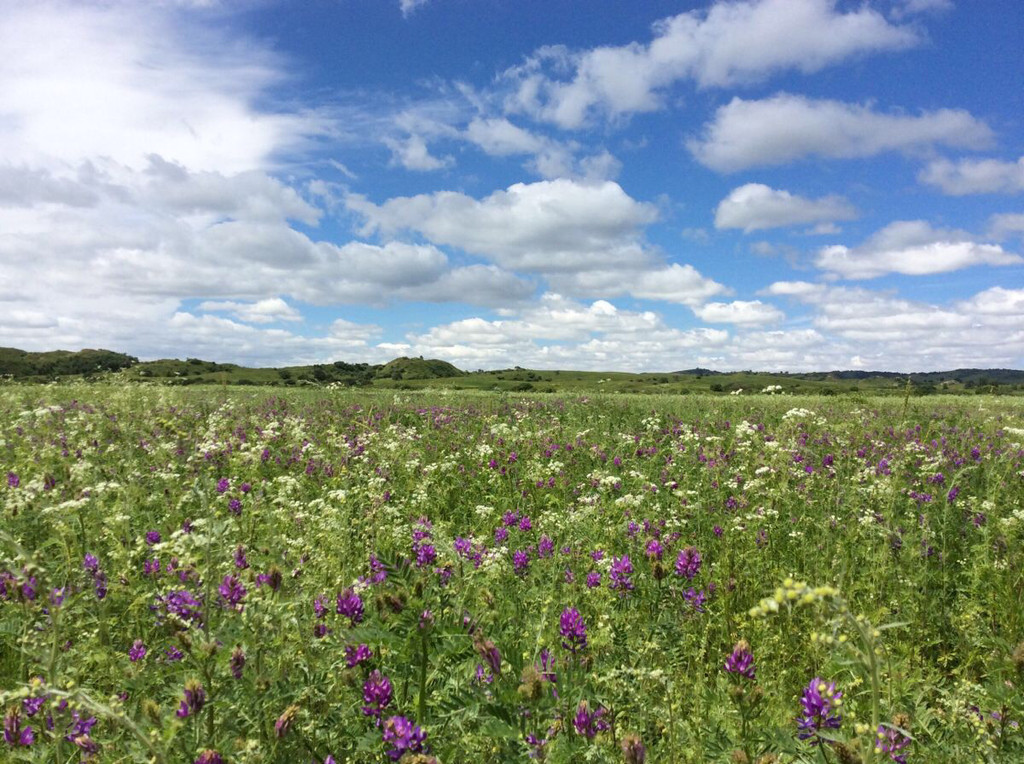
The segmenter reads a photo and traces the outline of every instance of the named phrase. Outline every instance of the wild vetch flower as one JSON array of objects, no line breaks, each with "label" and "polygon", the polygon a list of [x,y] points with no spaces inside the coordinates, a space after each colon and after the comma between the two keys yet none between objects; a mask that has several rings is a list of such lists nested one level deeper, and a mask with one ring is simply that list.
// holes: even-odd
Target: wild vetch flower
[{"label": "wild vetch flower", "polygon": [[724,665],[724,671],[732,673],[751,680],[755,679],[755,667],[753,662],[753,658],[749,643],[745,640],[741,640],[735,644],[732,652],[728,657]]},{"label": "wild vetch flower", "polygon": [[516,550],[513,555],[514,574],[521,576],[525,576],[529,566],[529,553],[523,550]]},{"label": "wild vetch flower", "polygon": [[176,715],[180,718],[186,718],[198,714],[204,706],[206,698],[205,690],[197,680],[191,679],[185,682],[184,697],[180,702]]},{"label": "wild vetch flower", "polygon": [[132,646],[129,650],[128,654],[131,662],[138,662],[147,654],[147,648],[141,639],[135,639]]},{"label": "wild vetch flower", "polygon": [[234,563],[236,568],[241,569],[248,569],[249,565],[246,556],[246,551],[244,546],[238,545],[235,550],[234,555]]},{"label": "wild vetch flower", "polygon": [[652,539],[647,543],[645,551],[649,559],[660,561],[663,555],[664,547],[658,539]]},{"label": "wild vetch flower", "polygon": [[242,679],[243,669],[246,662],[246,657],[241,645],[236,645],[230,656],[229,663],[230,670],[232,675],[235,680]]},{"label": "wild vetch flower", "polygon": [[280,738],[285,736],[290,728],[299,710],[299,706],[293,704],[288,706],[275,722],[275,737]]},{"label": "wild vetch flower", "polygon": [[507,540],[508,536],[508,532],[507,528],[503,527],[497,527],[494,532],[494,537],[495,543],[502,543]]},{"label": "wild vetch flower", "polygon": [[684,592],[683,596],[693,607],[698,613],[705,613],[704,606],[707,596],[706,592],[703,589],[697,590],[691,587]]},{"label": "wild vetch flower", "polygon": [[362,708],[363,715],[374,717],[379,725],[382,710],[391,704],[393,693],[389,678],[376,669],[370,673],[363,687],[363,699],[365,704]]},{"label": "wild vetch flower", "polygon": [[563,639],[562,646],[574,654],[587,646],[587,633],[586,626],[577,608],[566,608],[560,616],[560,634]]},{"label": "wild vetch flower", "polygon": [[218,493],[222,494],[228,491],[230,487],[230,481],[226,478],[222,478],[218,480],[216,489]]},{"label": "wild vetch flower", "polygon": [[524,532],[532,530],[532,522],[530,517],[524,515],[519,522],[519,529]]},{"label": "wild vetch flower", "polygon": [[149,530],[145,535],[145,539],[147,544],[151,546],[156,544],[161,541],[161,535],[159,531],[153,530]]},{"label": "wild vetch flower", "polygon": [[495,676],[500,675],[501,669],[501,657],[500,652],[492,641],[480,639],[479,636],[474,641],[474,647],[477,652],[487,663]]},{"label": "wild vetch flower", "polygon": [[810,745],[816,745],[820,742],[816,734],[822,729],[839,729],[842,718],[838,711],[842,704],[842,692],[837,692],[835,682],[827,683],[819,677],[814,677],[804,691],[801,698],[803,713],[798,719],[799,739],[810,740]]},{"label": "wild vetch flower", "polygon": [[429,632],[433,627],[435,622],[435,618],[433,614],[429,609],[425,609],[421,614],[418,624],[418,629],[422,632]]},{"label": "wild vetch flower", "polygon": [[628,591],[633,589],[633,584],[629,577],[632,574],[633,570],[628,554],[619,558],[613,557],[610,572],[610,589],[617,590],[624,596]]},{"label": "wild vetch flower", "polygon": [[241,604],[247,593],[247,591],[238,578],[228,573],[224,578],[218,589],[220,597],[226,608],[233,610],[241,610],[243,606]]},{"label": "wild vetch flower", "polygon": [[387,573],[384,564],[380,562],[376,556],[371,554],[369,559],[370,577],[370,582],[373,584],[380,584],[387,580]]},{"label": "wild vetch flower", "polygon": [[356,646],[350,645],[345,646],[344,651],[347,667],[352,668],[373,657],[371,649],[365,644],[360,644]]},{"label": "wild vetch flower", "polygon": [[168,614],[175,617],[187,626],[201,625],[202,619],[202,605],[199,599],[190,591],[186,589],[171,592],[162,599],[163,606]]},{"label": "wild vetch flower", "polygon": [[608,729],[609,725],[603,718],[606,712],[604,708],[600,706],[592,712],[589,709],[587,701],[583,700],[579,705],[573,720],[573,724],[577,734],[584,736],[589,739],[593,738],[601,731]]},{"label": "wild vetch flower", "polygon": [[554,551],[554,543],[551,538],[546,535],[543,535],[538,543],[538,558],[546,558],[552,556]]},{"label": "wild vetch flower", "polygon": [[876,733],[875,752],[881,754],[887,754],[891,761],[901,764],[906,764],[906,754],[899,752],[910,745],[911,739],[898,730],[883,724],[879,724]]},{"label": "wild vetch flower", "polygon": [[675,565],[676,574],[691,581],[699,572],[701,568],[702,560],[700,552],[694,547],[690,546],[683,549],[678,553]]},{"label": "wild vetch flower", "polygon": [[430,544],[414,544],[413,549],[416,559],[416,566],[422,568],[433,564],[436,560],[436,550],[434,546]]},{"label": "wild vetch flower", "polygon": [[181,650],[174,646],[171,646],[165,649],[165,660],[168,662],[176,662],[182,660],[184,656]]},{"label": "wild vetch flower", "polygon": [[232,497],[228,503],[228,508],[231,513],[236,516],[241,516],[242,512],[242,502],[236,497]]},{"label": "wild vetch flower", "polygon": [[454,544],[454,548],[457,554],[462,557],[467,559],[471,556],[473,549],[473,545],[470,540],[462,537],[456,537]]},{"label": "wild vetch flower", "polygon": [[220,754],[215,750],[211,749],[206,749],[194,760],[194,764],[223,764],[224,761]]},{"label": "wild vetch flower", "polygon": [[99,563],[97,557],[91,554],[87,554],[84,556],[83,567],[88,572],[95,574],[99,572]]},{"label": "wild vetch flower", "polygon": [[383,727],[383,742],[393,747],[386,753],[392,760],[397,761],[407,752],[418,753],[423,751],[423,747],[426,740],[426,733],[418,726],[404,716],[392,716],[385,721]]},{"label": "wild vetch flower", "polygon": [[13,488],[17,488],[20,484],[20,480],[19,476],[15,473],[9,471],[7,475],[7,481],[8,487]]},{"label": "wild vetch flower", "polygon": [[160,573],[161,569],[161,565],[159,559],[154,557],[150,560],[144,560],[144,575],[156,575]]},{"label": "wild vetch flower", "polygon": [[591,570],[587,575],[585,581],[587,587],[591,589],[599,587],[601,584],[601,573],[596,570]]},{"label": "wild vetch flower", "polygon": [[35,741],[35,737],[31,726],[27,726],[22,727],[21,720],[21,710],[17,707],[11,707],[4,716],[4,739],[7,744],[12,747],[30,747]]}]

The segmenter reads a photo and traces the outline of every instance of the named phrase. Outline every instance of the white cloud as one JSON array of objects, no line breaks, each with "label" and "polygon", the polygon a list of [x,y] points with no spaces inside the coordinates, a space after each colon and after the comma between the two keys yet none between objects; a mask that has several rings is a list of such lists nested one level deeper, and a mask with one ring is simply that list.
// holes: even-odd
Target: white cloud
[{"label": "white cloud", "polygon": [[955,163],[945,159],[933,160],[919,175],[919,181],[940,188],[945,194],[958,196],[972,194],[997,193],[1006,193],[1010,194],[1024,192],[1024,156],[1016,162],[1007,162],[991,159],[965,159]]},{"label": "white cloud", "polygon": [[758,326],[768,324],[777,323],[785,318],[785,314],[774,306],[755,300],[753,301],[711,302],[701,306],[692,308],[694,312],[701,320],[711,323],[729,323],[745,326]]},{"label": "white cloud", "polygon": [[540,272],[572,271],[612,266],[635,266],[651,260],[639,242],[639,229],[657,218],[655,206],[632,199],[615,182],[584,183],[564,179],[527,184],[518,183],[480,200],[453,191],[407,197],[395,197],[378,206],[359,195],[348,196],[347,207],[365,218],[364,235],[376,231],[387,235],[404,230],[417,232],[435,244],[455,246],[509,268]]},{"label": "white cloud", "polygon": [[[845,13],[837,11],[834,0],[751,0],[744,2],[716,2],[706,11],[690,11],[655,23],[651,43],[597,48],[575,54],[562,47],[541,48],[522,65],[507,71],[503,77],[515,89],[506,102],[507,110],[526,113],[565,128],[579,128],[596,109],[613,116],[656,110],[662,106],[664,89],[678,80],[692,78],[700,87],[727,87],[761,81],[774,73],[793,70],[809,74],[849,58],[873,52],[902,49],[919,43],[919,35],[910,28],[894,26],[868,6]],[[568,71],[568,80],[559,76]]]},{"label": "white cloud", "polygon": [[843,197],[832,195],[816,199],[809,199],[757,183],[749,183],[733,190],[717,207],[715,217],[715,228],[741,228],[747,233],[757,230],[823,221],[850,220],[857,216],[856,209]]},{"label": "white cloud", "polygon": [[4,23],[0,27],[0,93],[0,159],[37,166],[75,165],[92,157],[105,157],[139,169],[152,152],[191,169],[230,173],[269,167],[282,152],[293,151],[327,130],[327,122],[317,114],[260,111],[252,105],[283,80],[281,59],[253,40],[227,40],[211,27],[190,16],[127,3],[96,5],[53,1],[4,4]]},{"label": "white cloud", "polygon": [[576,296],[601,297],[614,297],[627,294],[637,298],[671,302],[693,306],[702,303],[712,297],[732,293],[729,288],[702,275],[690,264],[671,263],[637,270],[624,267],[620,269],[586,270],[571,274],[549,274],[548,281],[555,290]]},{"label": "white cloud", "polygon": [[750,101],[737,98],[718,108],[712,121],[705,125],[702,137],[687,141],[688,149],[701,164],[720,172],[733,172],[757,166],[780,165],[813,156],[828,158],[861,158],[891,151],[909,151],[941,145],[974,149],[984,148],[992,143],[992,131],[964,110],[942,109],[911,115],[878,112],[869,106],[829,100],[815,100],[782,92],[768,99]]},{"label": "white cloud", "polygon": [[431,0],[399,0],[399,6],[403,16],[407,18],[419,8],[427,4]]},{"label": "white cloud", "polygon": [[988,227],[989,236],[996,240],[1003,240],[1011,236],[1024,234],[1024,213],[1001,213],[990,216]]},{"label": "white cloud", "polygon": [[956,303],[957,308],[970,314],[986,316],[1010,322],[1015,322],[1024,319],[1024,289],[1008,289],[1001,287],[994,287],[976,294],[967,300]]},{"label": "white cloud", "polygon": [[897,221],[880,230],[858,247],[852,249],[842,245],[828,246],[819,251],[815,263],[819,268],[849,279],[870,279],[889,273],[898,273],[908,275],[922,275],[948,272],[979,265],[1005,266],[1024,263],[1024,258],[1005,251],[998,245],[975,242],[967,232],[932,228],[926,221]]},{"label": "white cloud", "polygon": [[198,306],[198,310],[205,312],[228,312],[244,323],[255,323],[262,324],[283,321],[293,322],[302,320],[301,313],[281,298],[277,297],[265,299],[250,303],[246,303],[231,301],[205,301]]},{"label": "white cloud", "polygon": [[827,286],[804,281],[779,281],[773,283],[758,293],[769,296],[787,296],[810,301],[826,292]]},{"label": "white cloud", "polygon": [[454,163],[454,159],[449,156],[439,158],[431,154],[424,137],[417,135],[411,135],[404,139],[384,138],[383,141],[392,152],[392,160],[394,164],[415,171],[433,171],[449,167]]}]

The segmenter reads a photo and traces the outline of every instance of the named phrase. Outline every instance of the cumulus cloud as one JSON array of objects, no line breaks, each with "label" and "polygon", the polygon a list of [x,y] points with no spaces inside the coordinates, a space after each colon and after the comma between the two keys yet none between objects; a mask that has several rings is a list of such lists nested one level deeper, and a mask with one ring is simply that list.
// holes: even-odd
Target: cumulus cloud
[{"label": "cumulus cloud", "polygon": [[667,265],[653,266],[638,270],[629,268],[586,270],[570,274],[549,274],[548,281],[552,287],[561,292],[576,296],[603,297],[614,297],[627,294],[637,298],[671,302],[693,306],[702,303],[712,297],[731,293],[731,289],[699,273],[692,265],[672,263]]},{"label": "cumulus cloud", "polygon": [[734,172],[752,167],[779,165],[814,156],[825,158],[861,158],[891,151],[911,151],[940,145],[974,149],[984,148],[992,143],[992,133],[987,125],[963,110],[943,109],[922,112],[918,115],[876,111],[871,106],[830,100],[815,100],[802,96],[783,93],[762,100],[745,100],[737,97],[718,109],[700,137],[689,140],[686,145],[700,164],[721,172]]},{"label": "cumulus cloud", "polygon": [[937,187],[946,194],[957,196],[972,194],[999,193],[1013,194],[1024,191],[1024,156],[1016,162],[1008,162],[992,159],[964,159],[954,163],[945,159],[934,160],[918,175],[921,182]]},{"label": "cumulus cloud", "polygon": [[926,221],[897,221],[880,230],[859,246],[854,248],[838,245],[827,246],[819,251],[814,263],[820,268],[848,279],[870,279],[889,273],[898,273],[908,275],[922,275],[948,272],[979,265],[1004,266],[1024,263],[1024,257],[1004,251],[1001,245],[978,243],[967,232],[932,228]]},{"label": "cumulus cloud", "polygon": [[504,267],[537,272],[560,272],[648,262],[649,257],[640,243],[639,230],[658,217],[655,206],[634,200],[615,182],[585,183],[561,179],[530,184],[518,183],[479,200],[458,192],[447,191],[408,197],[395,197],[378,206],[360,195],[350,195],[345,203],[350,210],[364,217],[363,235],[378,232],[388,235],[405,230],[420,234],[435,244],[452,246],[492,260]]},{"label": "cumulus cloud", "polygon": [[693,308],[695,314],[702,320],[709,323],[728,323],[745,326],[758,326],[768,324],[777,323],[785,318],[785,314],[773,305],[763,303],[759,300],[752,301],[712,302]]},{"label": "cumulus cloud", "polygon": [[407,18],[419,8],[427,4],[431,0],[399,0],[399,7],[403,16]]},{"label": "cumulus cloud", "polygon": [[540,49],[523,64],[504,73],[504,78],[513,88],[505,107],[568,128],[580,128],[595,110],[614,116],[655,110],[662,106],[664,89],[680,79],[692,79],[701,87],[728,87],[761,81],[774,73],[787,71],[814,72],[852,57],[880,51],[902,49],[918,44],[919,36],[912,28],[894,25],[868,6],[847,12],[837,10],[835,0],[750,0],[743,2],[717,2],[705,11],[689,11],[654,24],[652,41],[615,47],[607,46],[576,53],[559,46]]},{"label": "cumulus cloud", "polygon": [[282,299],[278,297],[266,299],[248,303],[229,301],[205,301],[198,306],[198,310],[206,312],[229,312],[242,322],[263,324],[284,321],[292,322],[301,320],[301,313]]},{"label": "cumulus cloud", "polygon": [[991,216],[989,220],[988,231],[990,236],[996,240],[1003,240],[1014,235],[1024,235],[1024,213],[999,213]]},{"label": "cumulus cloud", "polygon": [[850,220],[857,216],[856,209],[843,197],[832,195],[816,199],[810,199],[757,183],[749,183],[735,189],[719,203],[715,215],[715,226],[720,229],[739,228],[747,233],[757,230],[825,221]]},{"label": "cumulus cloud", "polygon": [[324,118],[313,112],[260,111],[253,105],[283,81],[282,60],[269,49],[250,40],[239,45],[198,21],[160,9],[125,3],[97,5],[66,2],[4,3],[4,23],[0,28],[0,92],[5,93],[0,109],[0,144],[5,161],[40,166],[77,163],[93,157],[106,157],[133,167],[143,167],[152,152],[192,169],[229,173],[267,167],[283,152],[297,150],[329,128]]}]

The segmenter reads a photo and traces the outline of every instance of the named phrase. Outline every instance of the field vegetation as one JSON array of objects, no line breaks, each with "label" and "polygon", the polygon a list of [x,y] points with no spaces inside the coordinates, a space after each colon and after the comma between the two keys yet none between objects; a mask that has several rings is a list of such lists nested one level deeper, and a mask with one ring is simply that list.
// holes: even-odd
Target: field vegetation
[{"label": "field vegetation", "polygon": [[607,394],[603,386],[557,394],[324,387],[268,388],[81,383],[0,386],[0,709],[5,714],[0,760],[45,762],[445,762],[1008,762],[1024,760],[1024,614],[1024,412],[1011,396],[869,396]]}]

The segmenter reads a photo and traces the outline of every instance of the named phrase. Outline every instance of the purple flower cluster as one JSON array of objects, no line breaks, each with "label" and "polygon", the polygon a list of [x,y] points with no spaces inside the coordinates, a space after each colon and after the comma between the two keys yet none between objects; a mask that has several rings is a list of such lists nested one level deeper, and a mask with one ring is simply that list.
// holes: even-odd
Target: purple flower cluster
[{"label": "purple flower cluster", "polygon": [[724,665],[724,671],[752,680],[755,679],[755,667],[753,661],[753,656],[748,643],[744,640],[740,640],[734,647],[732,652],[728,657]]},{"label": "purple flower cluster", "polygon": [[143,659],[147,652],[147,648],[141,639],[136,639],[128,652],[130,661],[134,663]]},{"label": "purple flower cluster", "polygon": [[363,602],[361,598],[352,588],[348,588],[337,596],[336,605],[336,609],[337,613],[348,618],[352,626],[363,621],[364,607]]},{"label": "purple flower cluster", "polygon": [[98,558],[91,554],[85,554],[83,562],[83,568],[92,575],[94,587],[97,599],[101,600],[105,598],[108,590],[106,574],[100,569]]},{"label": "purple flower cluster", "polygon": [[835,682],[828,683],[816,676],[810,682],[801,696],[802,713],[798,720],[798,737],[802,740],[809,740],[811,745],[816,745],[820,742],[818,736],[819,731],[823,729],[839,729],[843,717],[837,712],[842,704],[842,692],[836,690]]},{"label": "purple flower cluster", "polygon": [[625,596],[626,593],[634,588],[634,586],[630,576],[633,572],[633,568],[628,554],[621,557],[613,557],[610,572],[610,588],[619,591],[620,595]]},{"label": "purple flower cluster", "polygon": [[188,680],[185,685],[183,698],[180,702],[176,715],[180,718],[187,718],[198,714],[202,709],[206,700],[205,688],[196,680]]},{"label": "purple flower cluster", "polygon": [[241,610],[244,606],[241,604],[247,593],[247,591],[238,578],[234,575],[228,574],[224,578],[218,589],[221,599],[225,607],[232,610]]},{"label": "purple flower cluster", "polygon": [[702,560],[701,554],[695,547],[689,546],[679,551],[675,565],[676,574],[691,581],[698,574],[701,568]]},{"label": "purple flower cluster", "polygon": [[364,684],[363,691],[364,704],[362,711],[364,715],[373,717],[379,725],[383,709],[390,705],[393,695],[392,686],[388,677],[384,675],[378,670],[373,670]]},{"label": "purple flower cluster", "polygon": [[566,608],[560,616],[560,634],[563,638],[562,646],[574,654],[583,649],[587,646],[587,631],[586,626],[577,608]]},{"label": "purple flower cluster", "polygon": [[573,719],[573,723],[576,733],[589,739],[593,738],[600,732],[608,729],[610,724],[603,718],[606,713],[606,709],[601,706],[591,712],[585,699],[579,705],[576,713]]},{"label": "purple flower cluster", "polygon": [[876,733],[876,751],[888,755],[891,761],[901,764],[907,764],[906,754],[900,752],[911,744],[911,739],[899,730],[887,725],[879,724]]},{"label": "purple flower cluster", "polygon": [[366,644],[362,644],[356,645],[346,645],[344,651],[347,667],[352,668],[372,658],[373,654],[370,648]]},{"label": "purple flower cluster", "polygon": [[395,761],[401,759],[407,752],[414,753],[423,752],[427,734],[418,725],[403,716],[392,716],[385,721],[383,727],[383,742],[392,747],[387,752],[388,757]]}]

